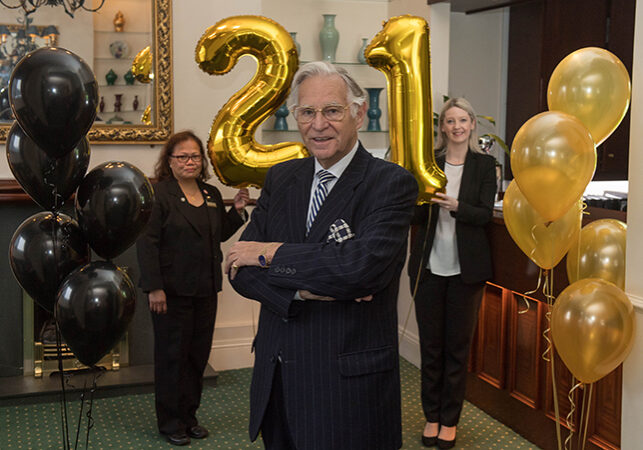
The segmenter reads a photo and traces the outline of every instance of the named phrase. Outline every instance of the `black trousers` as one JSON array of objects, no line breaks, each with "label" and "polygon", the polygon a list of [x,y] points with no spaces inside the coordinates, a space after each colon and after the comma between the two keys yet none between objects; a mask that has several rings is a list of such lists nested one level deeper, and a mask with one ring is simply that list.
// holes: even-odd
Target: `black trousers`
[{"label": "black trousers", "polygon": [[154,331],[155,389],[155,403],[158,428],[161,433],[170,434],[184,431],[189,427],[197,425],[196,412],[199,407],[203,383],[203,375],[211,349],[217,305],[217,296],[204,298],[182,297],[167,297],[167,314],[158,314],[151,312]]},{"label": "black trousers", "polygon": [[426,273],[419,285],[415,300],[415,308],[419,332],[421,355],[421,395],[423,411],[428,422],[437,422],[445,426],[454,426],[458,423],[464,399],[469,352],[477,321],[479,308],[483,294],[485,283],[463,284],[460,275],[445,277]]},{"label": "black trousers", "polygon": [[275,371],[273,375],[273,382],[269,401],[262,421],[261,430],[262,439],[264,443],[264,447],[269,450],[295,450],[296,448],[288,425],[283,390],[283,380],[281,374],[281,363],[276,363]]}]

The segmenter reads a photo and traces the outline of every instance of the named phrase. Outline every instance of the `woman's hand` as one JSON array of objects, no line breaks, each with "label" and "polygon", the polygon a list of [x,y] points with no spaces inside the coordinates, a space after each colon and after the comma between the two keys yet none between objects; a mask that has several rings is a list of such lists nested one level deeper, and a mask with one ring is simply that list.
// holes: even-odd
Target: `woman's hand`
[{"label": "woman's hand", "polygon": [[166,295],[163,289],[158,289],[149,292],[148,297],[149,303],[149,307],[152,312],[159,314],[167,314],[167,308]]},{"label": "woman's hand", "polygon": [[234,198],[234,206],[237,212],[241,213],[247,205],[249,201],[250,197],[249,196],[249,192],[248,188],[241,188],[237,193]]},{"label": "woman's hand", "polygon": [[459,203],[457,199],[440,192],[436,192],[434,197],[433,202],[437,204],[442,208],[450,212],[457,212],[458,210]]}]

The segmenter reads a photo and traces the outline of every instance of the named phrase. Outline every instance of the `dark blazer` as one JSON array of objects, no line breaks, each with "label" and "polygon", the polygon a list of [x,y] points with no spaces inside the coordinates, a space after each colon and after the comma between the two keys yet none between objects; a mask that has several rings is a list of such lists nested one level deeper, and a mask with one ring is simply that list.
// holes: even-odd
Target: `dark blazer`
[{"label": "dark blazer", "polygon": [[[469,284],[486,281],[492,277],[492,268],[490,247],[485,226],[489,223],[492,217],[496,189],[495,160],[492,156],[468,151],[465,161],[458,198],[459,205],[457,213],[450,213],[456,218],[456,236],[462,281]],[[439,204],[429,204],[416,207],[412,223],[419,226],[412,243],[408,266],[408,273],[414,286],[421,260],[425,268],[428,263],[439,212]],[[444,170],[445,156],[436,157],[436,162],[440,168]],[[432,208],[430,225],[428,221],[430,208]],[[430,227],[427,234],[427,224]]]},{"label": "dark blazer", "polygon": [[143,235],[137,240],[137,253],[141,275],[139,285],[143,291],[147,292],[157,289],[164,289],[167,294],[175,296],[192,296],[196,294],[199,271],[193,268],[211,264],[217,293],[221,290],[222,280],[221,267],[222,257],[220,242],[227,240],[244,222],[233,206],[227,213],[219,190],[213,186],[200,181],[198,183],[207,204],[208,217],[210,222],[210,240],[215,261],[204,261],[198,246],[203,244],[202,238],[196,226],[188,220],[189,215],[185,211],[190,207],[176,180],[172,178],[154,184],[155,202],[151,216]]},{"label": "dark blazer", "polygon": [[[400,273],[405,260],[407,233],[417,195],[417,183],[411,174],[399,166],[371,156],[360,144],[355,156],[324,202],[307,238],[305,228],[315,161],[311,158],[289,161],[270,168],[250,223],[240,240],[284,242],[275,255],[269,269],[242,267],[232,284],[239,293],[262,303],[258,329],[253,347],[256,355],[251,390],[250,437],[256,439],[269,398],[275,365],[279,359],[281,364],[288,423],[298,449],[392,449],[401,447],[401,428],[397,317],[397,301]],[[356,236],[343,242],[327,241],[330,225],[342,218]],[[293,298],[299,289],[334,297],[337,301],[298,301]],[[374,294],[373,301],[357,303],[353,299]]]}]

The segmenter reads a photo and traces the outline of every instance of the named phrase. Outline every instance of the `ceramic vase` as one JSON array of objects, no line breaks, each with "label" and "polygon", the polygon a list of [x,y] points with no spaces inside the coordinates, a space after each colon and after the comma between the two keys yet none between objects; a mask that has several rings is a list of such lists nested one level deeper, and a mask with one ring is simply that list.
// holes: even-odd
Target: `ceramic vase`
[{"label": "ceramic vase", "polygon": [[382,114],[381,108],[380,110],[379,105],[379,99],[380,93],[383,88],[366,88],[369,98],[369,107],[367,111],[367,115],[369,119],[367,130],[370,131],[381,131],[379,120]]},{"label": "ceramic vase", "polygon": [[339,33],[335,26],[335,14],[324,14],[324,24],[319,34],[320,43],[322,51],[322,60],[330,62],[335,62],[335,56],[339,40]]},{"label": "ceramic vase", "polygon": [[103,96],[101,96],[100,99],[99,108],[99,112],[103,113],[105,106],[105,104]]},{"label": "ceramic vase", "polygon": [[135,95],[132,106],[134,111],[137,111],[139,106],[139,104],[138,95]]},{"label": "ceramic vase", "polygon": [[133,85],[135,80],[135,78],[133,74],[131,69],[129,70],[124,75],[124,79],[127,85]]},{"label": "ceramic vase", "polygon": [[289,33],[295,45],[297,52],[298,55],[301,59],[301,45],[297,42],[296,37],[297,32],[291,32]]},{"label": "ceramic vase", "polygon": [[115,98],[114,109],[115,112],[120,112],[122,104],[122,95],[124,94],[115,94]]},{"label": "ceramic vase", "polygon": [[115,82],[118,77],[118,75],[112,70],[114,69],[110,69],[105,76],[105,78],[108,86],[109,85],[114,85]]},{"label": "ceramic vase", "polygon": [[367,62],[364,54],[366,49],[368,45],[368,38],[362,38],[362,45],[359,51],[358,50],[357,58],[358,62],[362,64],[367,64]]},{"label": "ceramic vase", "polygon": [[115,16],[114,21],[113,19],[114,29],[117,32],[121,32],[124,30],[125,20],[123,13],[120,11],[118,11]]},{"label": "ceramic vase", "polygon": [[287,131],[288,127],[286,119],[289,113],[286,102],[281,107],[276,110],[275,114],[276,118],[274,126],[274,130]]}]

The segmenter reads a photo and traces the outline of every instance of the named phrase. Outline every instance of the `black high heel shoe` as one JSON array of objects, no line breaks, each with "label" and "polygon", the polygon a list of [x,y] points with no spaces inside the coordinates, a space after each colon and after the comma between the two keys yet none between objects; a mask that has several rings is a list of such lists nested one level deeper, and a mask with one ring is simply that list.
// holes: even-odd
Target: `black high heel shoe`
[{"label": "black high heel shoe", "polygon": [[456,442],[456,437],[452,440],[443,440],[436,437],[436,441],[437,445],[438,448],[443,450],[446,449],[450,449],[454,447]]},{"label": "black high heel shoe", "polygon": [[426,447],[432,447],[436,445],[437,443],[437,436],[428,437],[423,435],[422,436],[422,444]]}]

